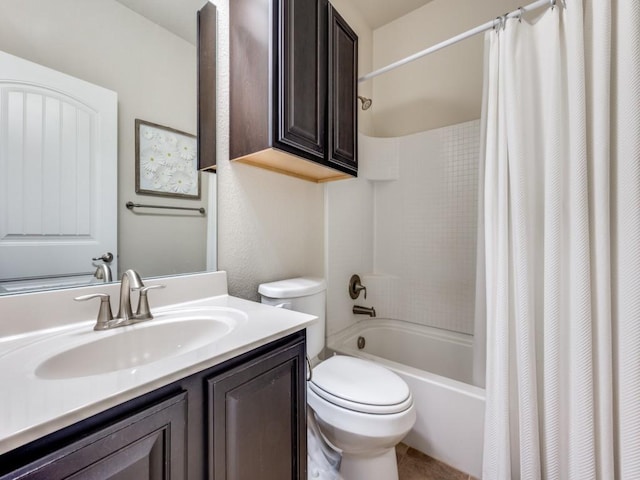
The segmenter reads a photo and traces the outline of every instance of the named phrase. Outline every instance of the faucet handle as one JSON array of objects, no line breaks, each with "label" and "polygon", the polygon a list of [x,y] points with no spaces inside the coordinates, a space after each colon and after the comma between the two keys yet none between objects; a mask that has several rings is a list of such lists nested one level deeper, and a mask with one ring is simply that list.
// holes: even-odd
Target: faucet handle
[{"label": "faucet handle", "polygon": [[165,285],[153,285],[149,286],[145,286],[139,289],[139,297],[138,306],[135,315],[136,320],[150,319],[154,317],[151,315],[148,300],[147,292],[152,289],[158,289],[165,288]]},{"label": "faucet handle", "polygon": [[349,285],[349,294],[352,299],[356,299],[359,297],[360,291],[364,291],[364,299],[368,298],[367,297],[367,291],[366,287],[362,285],[359,275],[355,274],[350,278]]},{"label": "faucet handle", "polygon": [[109,328],[109,322],[113,321],[113,316],[110,303],[110,295],[102,293],[98,293],[96,294],[92,294],[80,296],[73,299],[76,301],[85,301],[96,298],[101,298],[100,306],[94,330],[104,330]]}]

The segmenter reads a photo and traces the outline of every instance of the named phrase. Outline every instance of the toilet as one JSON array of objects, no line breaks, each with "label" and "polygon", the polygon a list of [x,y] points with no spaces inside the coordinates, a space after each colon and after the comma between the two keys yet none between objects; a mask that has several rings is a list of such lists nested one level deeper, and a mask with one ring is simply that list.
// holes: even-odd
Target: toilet
[{"label": "toilet", "polygon": [[[312,369],[311,377],[307,384],[307,403],[313,412],[321,433],[325,440],[342,455],[340,475],[343,480],[398,480],[398,476],[395,447],[414,425],[416,418],[411,392],[407,385],[398,375],[373,362],[353,357],[337,355],[319,363]],[[307,329],[307,356],[314,361],[324,347],[326,317],[325,313],[326,283],[322,278],[295,278],[259,285],[262,303],[318,316],[319,320]]]}]

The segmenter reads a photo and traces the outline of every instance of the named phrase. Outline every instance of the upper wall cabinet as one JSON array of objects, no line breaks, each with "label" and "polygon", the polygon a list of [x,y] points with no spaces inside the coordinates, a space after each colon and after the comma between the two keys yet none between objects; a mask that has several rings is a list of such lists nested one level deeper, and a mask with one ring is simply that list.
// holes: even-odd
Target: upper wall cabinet
[{"label": "upper wall cabinet", "polygon": [[333,7],[329,4],[329,14],[328,73],[329,77],[328,88],[329,107],[328,112],[328,147],[329,161],[336,168],[341,168],[348,172],[357,172],[357,91],[358,39],[356,34]]},{"label": "upper wall cabinet", "polygon": [[316,182],[330,181],[357,175],[357,113],[357,35],[325,0],[233,0],[230,4],[230,159]]},{"label": "upper wall cabinet", "polygon": [[198,12],[197,21],[198,35],[198,133],[197,137],[198,143],[198,169],[205,171],[215,171],[216,167],[216,81],[217,11],[214,4],[207,2]]}]

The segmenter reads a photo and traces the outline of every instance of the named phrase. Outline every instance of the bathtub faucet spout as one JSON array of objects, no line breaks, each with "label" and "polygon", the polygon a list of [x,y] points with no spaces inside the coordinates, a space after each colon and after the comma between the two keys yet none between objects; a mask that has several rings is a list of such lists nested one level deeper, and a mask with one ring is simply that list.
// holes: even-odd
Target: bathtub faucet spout
[{"label": "bathtub faucet spout", "polygon": [[353,314],[359,314],[368,315],[371,317],[376,317],[376,313],[374,307],[364,307],[356,305],[354,305],[353,308]]}]

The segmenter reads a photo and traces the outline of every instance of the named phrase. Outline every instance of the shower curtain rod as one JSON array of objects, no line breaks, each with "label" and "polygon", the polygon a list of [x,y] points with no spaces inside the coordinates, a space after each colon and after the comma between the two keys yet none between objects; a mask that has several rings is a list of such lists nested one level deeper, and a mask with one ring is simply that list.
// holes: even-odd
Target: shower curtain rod
[{"label": "shower curtain rod", "polygon": [[518,9],[467,31],[423,50],[365,75],[359,78],[357,82],[361,83],[432,53],[488,30],[492,29],[503,22],[508,18],[520,17],[523,13],[537,9],[546,5],[552,7],[556,5],[556,0],[539,0]]}]

